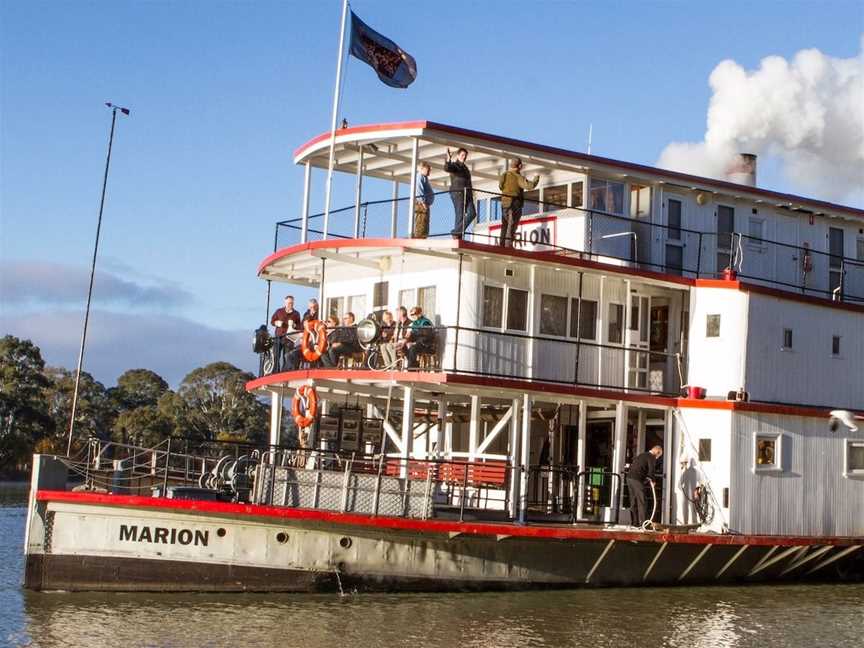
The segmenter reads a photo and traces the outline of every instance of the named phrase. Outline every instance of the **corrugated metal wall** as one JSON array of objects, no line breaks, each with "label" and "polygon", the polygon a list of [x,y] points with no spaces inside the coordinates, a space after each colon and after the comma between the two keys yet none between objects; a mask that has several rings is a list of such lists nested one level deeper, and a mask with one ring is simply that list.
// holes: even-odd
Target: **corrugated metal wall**
[{"label": "corrugated metal wall", "polygon": [[[844,476],[845,445],[848,439],[864,440],[864,430],[853,434],[847,430],[829,431],[827,419],[770,414],[762,414],[735,412],[732,418],[732,441],[730,526],[733,530],[744,533],[783,534],[814,536],[847,535],[864,536],[864,479]],[[782,434],[781,449],[782,461],[781,470],[766,472],[755,470],[755,434]]]}]

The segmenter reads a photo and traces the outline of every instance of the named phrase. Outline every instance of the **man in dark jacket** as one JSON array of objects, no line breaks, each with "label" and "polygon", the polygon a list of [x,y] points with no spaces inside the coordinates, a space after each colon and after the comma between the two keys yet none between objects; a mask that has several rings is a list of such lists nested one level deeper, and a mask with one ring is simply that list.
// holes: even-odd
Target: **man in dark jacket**
[{"label": "man in dark jacket", "polygon": [[657,459],[663,454],[662,446],[656,445],[649,450],[636,456],[630,465],[627,477],[627,483],[630,497],[631,523],[639,528],[647,518],[646,511],[645,484],[646,480],[651,486],[655,485],[654,478]]},{"label": "man in dark jacket", "polygon": [[342,356],[351,355],[362,351],[358,340],[354,314],[349,311],[343,318],[343,323],[341,327],[335,329],[328,337],[328,350],[322,357],[322,363],[327,367],[335,367],[339,365],[339,360]]},{"label": "man in dark jacket", "polygon": [[469,153],[463,148],[458,148],[455,162],[448,147],[444,167],[450,176],[450,195],[454,206],[455,220],[452,235],[457,238],[461,238],[471,223],[476,217],[476,210],[474,205],[471,174],[465,162]]}]

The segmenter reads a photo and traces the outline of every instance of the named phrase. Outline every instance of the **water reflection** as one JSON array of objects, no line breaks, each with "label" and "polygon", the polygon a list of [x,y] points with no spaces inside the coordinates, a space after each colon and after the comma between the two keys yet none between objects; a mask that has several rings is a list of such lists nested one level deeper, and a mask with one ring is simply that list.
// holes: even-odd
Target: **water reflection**
[{"label": "water reflection", "polygon": [[0,645],[116,647],[144,647],[299,646],[303,648],[381,646],[497,648],[663,646],[687,648],[818,646],[860,646],[864,630],[864,585],[835,585],[759,587],[622,589],[443,595],[268,595],[36,593],[21,590],[26,487],[15,487],[12,494],[0,487],[0,537]]}]

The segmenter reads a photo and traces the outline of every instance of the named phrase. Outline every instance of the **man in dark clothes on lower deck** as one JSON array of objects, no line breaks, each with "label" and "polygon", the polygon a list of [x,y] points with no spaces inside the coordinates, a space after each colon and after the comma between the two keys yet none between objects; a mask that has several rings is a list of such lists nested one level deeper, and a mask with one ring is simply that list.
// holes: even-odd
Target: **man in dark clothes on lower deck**
[{"label": "man in dark clothes on lower deck", "polygon": [[663,453],[662,446],[656,445],[646,452],[639,454],[630,465],[627,477],[627,482],[630,498],[631,522],[634,526],[640,527],[647,518],[646,509],[645,484],[646,479],[653,487],[656,462]]}]

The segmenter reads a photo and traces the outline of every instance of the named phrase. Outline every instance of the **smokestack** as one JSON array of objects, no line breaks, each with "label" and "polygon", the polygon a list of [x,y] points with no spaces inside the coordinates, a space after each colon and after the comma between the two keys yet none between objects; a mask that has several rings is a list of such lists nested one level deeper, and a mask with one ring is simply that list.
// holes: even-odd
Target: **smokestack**
[{"label": "smokestack", "polygon": [[754,154],[742,153],[734,156],[727,169],[726,175],[729,181],[735,183],[752,187],[756,187],[757,156]]}]

